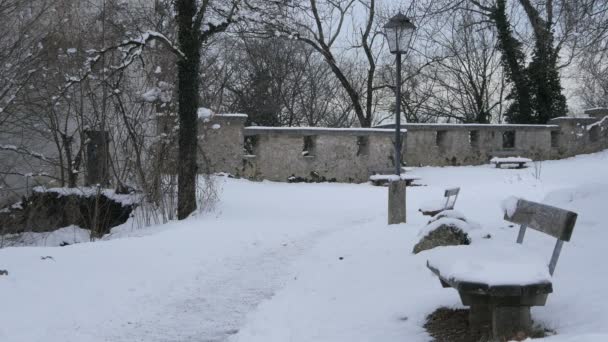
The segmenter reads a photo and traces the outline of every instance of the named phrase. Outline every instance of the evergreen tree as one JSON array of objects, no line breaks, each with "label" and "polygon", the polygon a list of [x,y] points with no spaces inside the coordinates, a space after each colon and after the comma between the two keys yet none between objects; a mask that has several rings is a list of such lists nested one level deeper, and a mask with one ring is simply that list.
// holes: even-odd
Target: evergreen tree
[{"label": "evergreen tree", "polygon": [[522,50],[522,44],[513,35],[509,20],[506,13],[506,0],[497,0],[496,5],[492,10],[490,16],[496,25],[498,36],[498,48],[502,54],[501,60],[507,79],[513,86],[510,93],[508,94],[507,99],[512,101],[506,112],[505,116],[509,122],[527,122],[532,116],[530,82],[528,75],[524,67],[525,59],[525,55]]},{"label": "evergreen tree", "polygon": [[567,111],[566,99],[562,92],[559,72],[557,67],[558,53],[553,45],[553,34],[551,30],[551,23],[543,20],[537,10],[527,0],[520,0],[532,24],[535,36],[535,46],[531,62],[525,68],[525,55],[522,50],[522,44],[514,36],[506,12],[506,0],[497,0],[496,5],[492,10],[490,16],[496,26],[498,34],[498,47],[502,54],[501,61],[509,82],[513,84],[513,88],[506,98],[512,101],[504,115],[509,123],[532,124],[546,124],[550,119],[561,116],[566,115]]},{"label": "evergreen tree", "polygon": [[545,124],[551,119],[557,117],[567,115],[567,106],[566,99],[562,92],[563,89],[561,85],[559,73],[557,69],[557,57],[553,51],[551,38],[546,41],[542,42],[537,41],[532,61],[527,68],[527,73],[530,80],[534,112],[534,116],[526,123],[539,124]]}]

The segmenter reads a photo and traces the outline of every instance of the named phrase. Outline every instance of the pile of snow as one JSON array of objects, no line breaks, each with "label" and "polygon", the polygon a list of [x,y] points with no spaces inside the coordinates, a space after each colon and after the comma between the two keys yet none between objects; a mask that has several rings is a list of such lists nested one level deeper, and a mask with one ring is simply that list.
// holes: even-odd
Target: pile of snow
[{"label": "pile of snow", "polygon": [[430,233],[443,226],[447,226],[456,228],[463,232],[468,234],[474,230],[479,229],[479,226],[471,224],[461,219],[448,217],[442,217],[431,222],[420,230],[418,234],[419,238],[423,238],[429,235]]},{"label": "pile of snow", "polygon": [[467,222],[468,222],[468,219],[459,211],[452,209],[448,209],[450,210],[445,210],[437,214],[430,219],[428,223],[431,223],[436,221],[442,218],[449,218],[461,220]]}]

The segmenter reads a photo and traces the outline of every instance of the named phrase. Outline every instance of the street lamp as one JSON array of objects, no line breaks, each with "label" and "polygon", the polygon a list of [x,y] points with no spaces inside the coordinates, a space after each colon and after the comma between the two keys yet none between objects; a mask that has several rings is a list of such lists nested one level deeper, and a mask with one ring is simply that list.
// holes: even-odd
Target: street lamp
[{"label": "street lamp", "polygon": [[400,13],[390,19],[384,27],[390,51],[392,54],[396,54],[396,62],[397,66],[396,77],[396,110],[395,147],[395,160],[396,174],[400,176],[401,170],[401,124],[400,120],[401,80],[401,54],[406,53],[409,47],[416,28],[409,18]]}]

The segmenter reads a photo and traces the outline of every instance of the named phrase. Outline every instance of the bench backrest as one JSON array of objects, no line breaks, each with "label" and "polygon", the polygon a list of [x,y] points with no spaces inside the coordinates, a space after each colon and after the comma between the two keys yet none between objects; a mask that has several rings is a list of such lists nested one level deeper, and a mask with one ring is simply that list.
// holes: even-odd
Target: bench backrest
[{"label": "bench backrest", "polygon": [[516,223],[521,225],[517,240],[517,243],[522,243],[525,233],[526,228],[531,228],[549,235],[555,237],[557,240],[549,266],[550,273],[553,274],[564,241],[569,241],[571,237],[576,221],[577,217],[576,213],[548,205],[529,201],[522,199],[517,199],[517,203],[513,200],[509,208],[505,208],[505,215],[504,219],[510,222]]},{"label": "bench backrest", "polygon": [[444,206],[444,210],[449,210],[454,208],[460,189],[461,188],[451,188],[445,190],[444,196],[446,199],[445,205]]}]

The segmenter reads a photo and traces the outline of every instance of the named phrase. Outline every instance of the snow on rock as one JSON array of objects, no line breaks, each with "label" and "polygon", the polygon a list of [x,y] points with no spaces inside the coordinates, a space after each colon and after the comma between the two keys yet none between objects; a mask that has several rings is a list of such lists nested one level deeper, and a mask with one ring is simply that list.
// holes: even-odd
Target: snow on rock
[{"label": "snow on rock", "polygon": [[441,246],[460,245],[469,245],[471,242],[468,232],[472,229],[468,223],[459,219],[444,217],[438,219],[435,221],[428,224],[419,232],[420,240],[414,245],[413,252],[415,254]]},{"label": "snow on rock", "polygon": [[211,128],[215,130],[217,130],[221,128],[221,125],[219,124],[213,124]]},{"label": "snow on rock", "polygon": [[450,209],[451,210],[446,210],[442,211],[431,218],[428,223],[431,223],[436,221],[442,218],[451,218],[464,221],[464,222],[468,222],[467,218],[460,212],[456,210]]},{"label": "snow on rock", "polygon": [[449,217],[440,217],[439,219],[433,220],[419,231],[418,236],[424,238],[432,232],[441,227],[452,227],[457,229],[465,233],[468,233],[476,229],[480,229],[478,225],[471,224],[461,219]]},{"label": "snow on rock", "polygon": [[95,187],[88,187],[68,188],[64,187],[60,188],[46,188],[42,186],[33,187],[33,191],[38,192],[51,192],[56,193],[62,196],[77,195],[77,196],[88,197],[96,196],[98,192],[108,198],[124,206],[128,206],[139,203],[142,197],[138,194],[117,194],[114,189],[99,189]]},{"label": "snow on rock", "polygon": [[498,285],[526,285],[551,282],[547,261],[528,248],[513,242],[506,244],[492,240],[469,246],[455,246],[439,247],[427,252],[428,264],[439,271],[442,277],[459,281],[483,283],[491,286]]}]

